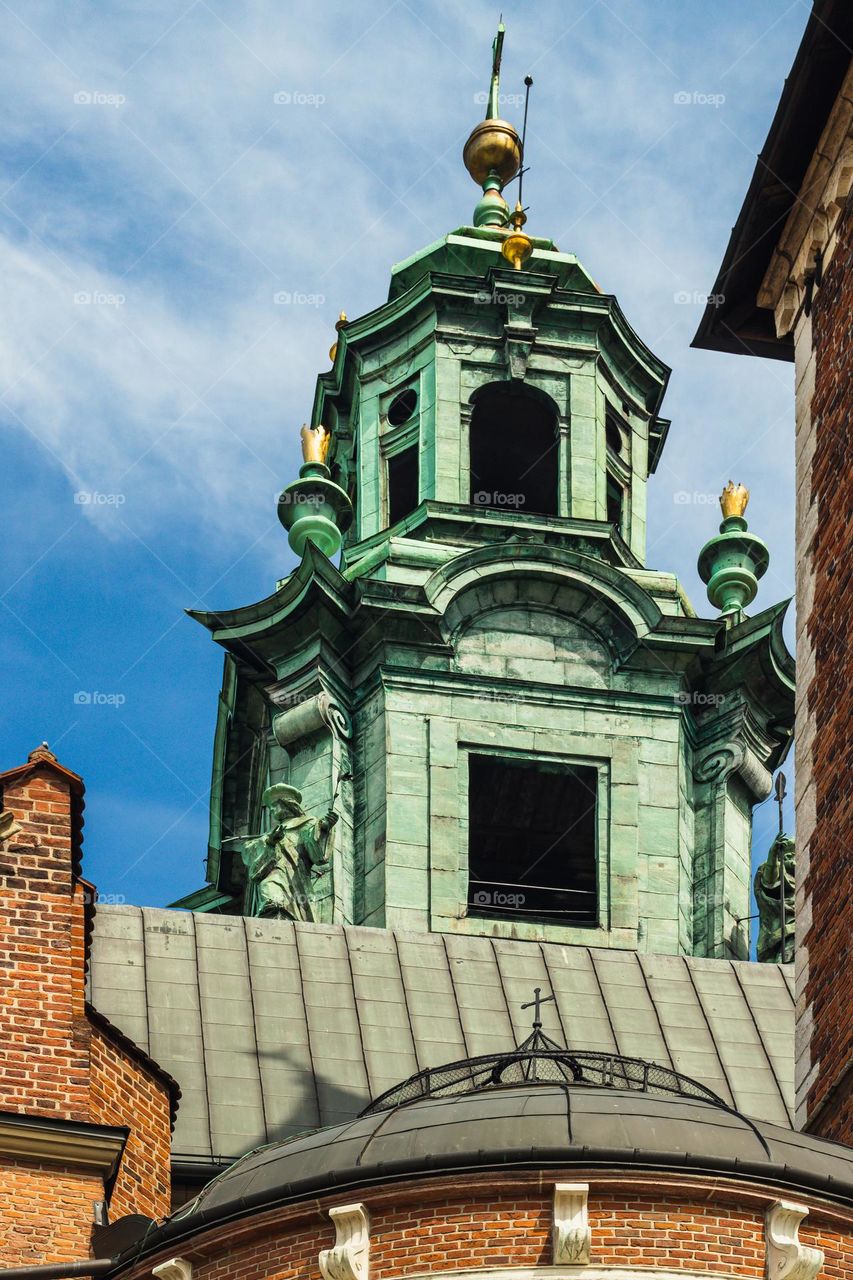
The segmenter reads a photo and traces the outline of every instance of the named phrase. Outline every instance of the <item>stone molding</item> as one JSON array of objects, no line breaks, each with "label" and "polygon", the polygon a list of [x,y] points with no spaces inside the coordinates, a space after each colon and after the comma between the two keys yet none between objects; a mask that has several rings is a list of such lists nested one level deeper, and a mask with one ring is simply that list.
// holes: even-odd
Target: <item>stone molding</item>
[{"label": "stone molding", "polygon": [[801,1244],[798,1237],[799,1227],[809,1211],[806,1205],[781,1199],[768,1208],[765,1221],[766,1245],[766,1280],[814,1280],[824,1263],[824,1251]]},{"label": "stone molding", "polygon": [[589,1225],[587,1204],[589,1188],[589,1183],[555,1183],[554,1190],[552,1236],[553,1258],[554,1264],[586,1264],[590,1261],[591,1229]]},{"label": "stone molding", "polygon": [[363,1202],[329,1208],[328,1213],[336,1228],[336,1243],[332,1248],[320,1251],[319,1265],[323,1280],[368,1280],[369,1267],[370,1220],[368,1211]]},{"label": "stone molding", "polygon": [[56,1121],[42,1117],[7,1114],[0,1115],[0,1156],[23,1159],[39,1162],[43,1161],[100,1172],[105,1179],[113,1176],[123,1153],[128,1134],[126,1129]]},{"label": "stone molding", "polygon": [[188,1260],[180,1257],[176,1257],[167,1260],[152,1268],[152,1274],[158,1277],[158,1280],[192,1280],[193,1268],[192,1263]]}]

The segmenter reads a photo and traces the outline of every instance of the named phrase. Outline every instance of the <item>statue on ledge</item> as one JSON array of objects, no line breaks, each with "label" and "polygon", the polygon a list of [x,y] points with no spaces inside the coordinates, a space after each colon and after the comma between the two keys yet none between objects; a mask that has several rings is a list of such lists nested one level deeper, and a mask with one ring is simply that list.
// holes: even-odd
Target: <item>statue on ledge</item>
[{"label": "statue on ledge", "polygon": [[770,848],[767,859],[757,870],[754,881],[754,888],[760,921],[757,945],[757,957],[760,962],[793,962],[795,943],[794,899],[795,891],[795,842],[780,831]]},{"label": "statue on ledge", "polygon": [[303,812],[301,792],[290,785],[279,783],[268,787],[263,796],[263,804],[272,811],[273,825],[269,833],[239,838],[238,843],[247,874],[246,915],[314,922],[331,922],[333,913],[331,862],[331,833],[339,817],[333,810],[317,820]]}]

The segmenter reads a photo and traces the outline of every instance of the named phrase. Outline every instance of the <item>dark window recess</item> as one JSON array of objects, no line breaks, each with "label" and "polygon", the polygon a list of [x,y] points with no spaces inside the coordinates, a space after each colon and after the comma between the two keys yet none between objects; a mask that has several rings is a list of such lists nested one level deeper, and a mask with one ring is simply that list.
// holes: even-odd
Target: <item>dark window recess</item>
[{"label": "dark window recess", "polygon": [[539,919],[591,926],[597,922],[597,839],[597,770],[589,766],[553,767],[485,755],[469,755],[469,911],[474,915],[498,918]]},{"label": "dark window recess", "polygon": [[558,441],[554,411],[545,400],[507,384],[486,386],[476,398],[470,428],[471,501],[473,505],[506,510],[551,515],[558,514]]},{"label": "dark window recess", "polygon": [[393,426],[401,425],[410,419],[416,410],[418,401],[416,389],[409,388],[397,395],[391,403],[386,414],[389,423]]},{"label": "dark window recess", "polygon": [[624,491],[621,485],[608,475],[606,488],[607,520],[616,526],[617,531],[621,533],[623,529],[624,499]]},{"label": "dark window recess", "polygon": [[388,491],[388,514],[389,524],[393,525],[410,513],[418,505],[419,493],[418,445],[414,444],[387,459]]},{"label": "dark window recess", "polygon": [[624,442],[623,435],[619,420],[609,407],[606,412],[605,425],[606,441],[607,445],[612,451],[618,455],[622,453]]}]

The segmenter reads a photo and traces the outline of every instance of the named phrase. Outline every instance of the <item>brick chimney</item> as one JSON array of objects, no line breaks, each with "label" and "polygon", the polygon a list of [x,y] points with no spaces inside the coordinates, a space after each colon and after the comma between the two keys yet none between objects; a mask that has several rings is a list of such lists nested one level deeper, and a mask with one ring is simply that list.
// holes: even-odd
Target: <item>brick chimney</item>
[{"label": "brick chimney", "polygon": [[4,995],[0,1007],[0,1262],[6,1266],[87,1258],[95,1220],[134,1212],[157,1218],[169,1212],[169,1138],[178,1089],[168,1075],[86,1003],[87,936],[95,908],[95,890],[81,876],[84,781],[62,766],[44,743],[30,754],[27,763],[0,775],[0,984]]}]

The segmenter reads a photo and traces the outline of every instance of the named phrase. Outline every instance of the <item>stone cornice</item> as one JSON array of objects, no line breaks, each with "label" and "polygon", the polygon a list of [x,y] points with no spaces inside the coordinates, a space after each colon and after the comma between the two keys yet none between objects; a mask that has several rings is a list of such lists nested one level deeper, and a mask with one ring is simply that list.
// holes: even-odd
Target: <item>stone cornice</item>
[{"label": "stone cornice", "polygon": [[78,1123],[45,1117],[3,1112],[0,1116],[0,1156],[37,1162],[50,1162],[97,1172],[107,1180],[112,1177],[122,1156],[129,1132],[126,1128]]},{"label": "stone cornice", "polygon": [[836,226],[853,184],[853,65],[851,65],[773,254],[758,293],[758,305],[774,311],[777,333],[780,338],[791,331],[804,302],[807,278],[814,272],[817,254],[822,254],[824,268],[834,249]]}]

